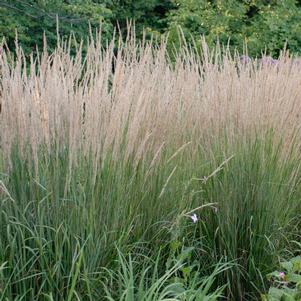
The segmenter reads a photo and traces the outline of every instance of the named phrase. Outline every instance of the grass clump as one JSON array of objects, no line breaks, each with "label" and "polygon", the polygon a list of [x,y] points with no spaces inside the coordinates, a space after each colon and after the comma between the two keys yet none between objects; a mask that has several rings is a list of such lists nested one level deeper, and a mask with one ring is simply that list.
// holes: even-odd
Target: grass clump
[{"label": "grass clump", "polygon": [[121,43],[116,57],[112,45],[103,50],[98,40],[90,43],[86,57],[81,57],[81,51],[72,57],[67,44],[61,44],[51,56],[45,52],[28,64],[19,48],[15,61],[5,49],[0,51],[0,100],[2,109],[0,123],[0,300],[218,300],[222,296],[228,300],[255,300],[267,287],[265,275],[277,268],[280,259],[296,253],[300,218],[300,152],[299,117],[300,111],[299,70],[288,55],[280,56],[278,66],[258,66],[257,62],[241,64],[238,57],[231,58],[228,52],[209,52],[204,43],[203,58],[186,49],[172,65],[167,58],[164,42],[159,48],[149,44],[138,44],[131,39]]}]

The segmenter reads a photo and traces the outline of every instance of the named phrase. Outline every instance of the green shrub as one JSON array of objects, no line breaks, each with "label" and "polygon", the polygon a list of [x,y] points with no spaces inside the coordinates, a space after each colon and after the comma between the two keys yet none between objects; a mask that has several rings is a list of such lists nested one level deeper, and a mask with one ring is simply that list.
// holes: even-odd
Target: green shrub
[{"label": "green shrub", "polygon": [[269,274],[268,279],[273,283],[269,289],[268,293],[262,296],[262,300],[273,301],[289,300],[294,301],[300,300],[301,296],[301,256],[296,257],[292,258],[288,261],[284,261],[280,263],[282,271],[275,271]]}]

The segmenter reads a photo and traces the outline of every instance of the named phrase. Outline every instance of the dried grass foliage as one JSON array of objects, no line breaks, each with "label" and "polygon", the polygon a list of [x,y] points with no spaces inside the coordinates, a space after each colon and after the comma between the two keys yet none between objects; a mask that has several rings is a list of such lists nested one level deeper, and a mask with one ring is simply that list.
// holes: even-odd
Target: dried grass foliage
[{"label": "dried grass foliage", "polygon": [[301,98],[301,68],[286,54],[281,56],[277,65],[259,65],[256,60],[246,64],[240,62],[238,57],[231,57],[228,52],[217,49],[210,52],[204,42],[202,56],[197,56],[195,52],[184,49],[173,64],[169,61],[164,41],[158,48],[150,43],[138,43],[131,39],[119,43],[118,54],[114,55],[113,42],[104,49],[98,39],[90,42],[86,56],[82,56],[80,45],[75,56],[70,55],[70,45],[62,43],[52,55],[44,51],[39,58],[32,58],[30,63],[26,62],[21,48],[18,48],[16,58],[12,60],[12,54],[0,48],[0,77],[1,117],[0,121],[1,135],[0,147],[8,158],[13,144],[16,139],[21,147],[29,145],[35,158],[40,145],[46,145],[50,151],[54,144],[60,148],[69,147],[71,156],[70,162],[76,162],[76,155],[79,150],[85,155],[92,154],[95,162],[110,153],[117,159],[123,150],[127,158],[133,154],[137,160],[150,151],[154,154],[164,145],[172,145],[176,149],[188,142],[199,141],[201,137],[211,137],[222,131],[226,131],[229,138],[241,135],[246,131],[272,128],[291,141],[291,136],[297,133],[300,126]]}]

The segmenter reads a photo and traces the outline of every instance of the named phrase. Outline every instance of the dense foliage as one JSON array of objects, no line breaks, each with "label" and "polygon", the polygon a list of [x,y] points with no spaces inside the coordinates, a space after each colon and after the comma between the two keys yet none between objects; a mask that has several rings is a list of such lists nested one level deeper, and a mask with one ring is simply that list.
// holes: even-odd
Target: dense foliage
[{"label": "dense foliage", "polygon": [[67,1],[59,0],[0,0],[0,35],[5,36],[10,48],[14,48],[15,32],[18,31],[18,39],[27,53],[35,49],[35,44],[42,45],[44,30],[48,40],[48,46],[51,50],[56,44],[57,20],[59,24],[59,31],[62,36],[67,36],[72,32],[78,37],[87,37],[89,22],[92,28],[98,27],[101,21],[104,40],[110,38],[117,25],[122,32],[126,31],[128,20],[135,20],[137,37],[141,37],[143,29],[150,33],[158,35],[170,32],[170,42],[179,44],[179,26],[181,27],[187,40],[199,39],[202,34],[212,46],[218,38],[223,43],[229,43],[232,49],[243,50],[243,44],[247,43],[250,55],[260,55],[262,51],[266,50],[276,57],[286,42],[289,49],[296,54],[301,50],[301,1],[291,0],[242,0],[167,0],[163,1],[157,0],[71,0]]},{"label": "dense foliage", "polygon": [[269,289],[268,294],[262,296],[262,301],[279,301],[283,300],[296,301],[300,300],[301,296],[301,256],[297,256],[292,258],[288,261],[284,261],[280,263],[281,271],[275,271],[267,275],[267,276],[271,283],[271,287]]},{"label": "dense foliage", "polygon": [[51,1],[37,0],[5,0],[0,2],[0,32],[5,38],[10,49],[14,48],[16,30],[18,34],[18,41],[27,53],[35,50],[37,44],[40,48],[43,43],[43,33],[45,32],[47,39],[49,50],[53,49],[57,42],[57,26],[59,33],[62,37],[67,36],[72,32],[78,37],[84,37],[88,35],[89,29],[89,21],[92,27],[98,26],[101,21],[104,35],[110,35],[113,29],[112,24],[107,21],[112,15],[111,10],[107,8],[107,1],[92,1],[88,0],[74,1],[50,0]]},{"label": "dense foliage", "polygon": [[229,43],[232,48],[237,48],[241,51],[245,42],[248,46],[248,50],[251,55],[258,55],[265,50],[273,55],[277,56],[287,41],[287,47],[293,52],[300,52],[301,46],[301,12],[300,3],[294,0],[275,0],[271,1],[261,0],[217,0],[213,1],[203,0],[176,0],[179,8],[171,13],[169,26],[175,40],[178,36],[175,29],[180,25],[187,39],[201,35],[207,36],[207,42],[214,43],[217,37],[224,44]]},{"label": "dense foliage", "polygon": [[113,33],[114,28],[118,27],[123,33],[127,27],[128,20],[135,20],[137,27],[137,33],[141,35],[143,28],[154,28],[161,31],[165,29],[167,25],[164,17],[167,10],[173,7],[172,2],[168,0],[163,3],[158,0],[151,0],[147,1],[137,0],[133,1],[129,0],[125,1],[113,0],[75,0],[71,1],[53,0],[48,1],[42,0],[2,0],[0,3],[0,36],[4,36],[10,49],[15,48],[15,42],[16,30],[18,33],[18,41],[26,53],[36,50],[36,45],[41,46],[43,43],[43,33],[45,32],[47,39],[49,51],[53,49],[57,42],[57,26],[61,37],[68,36],[72,33],[78,38],[84,38],[88,36],[89,32],[89,25],[93,29],[97,28],[101,25],[104,41],[110,39]]}]

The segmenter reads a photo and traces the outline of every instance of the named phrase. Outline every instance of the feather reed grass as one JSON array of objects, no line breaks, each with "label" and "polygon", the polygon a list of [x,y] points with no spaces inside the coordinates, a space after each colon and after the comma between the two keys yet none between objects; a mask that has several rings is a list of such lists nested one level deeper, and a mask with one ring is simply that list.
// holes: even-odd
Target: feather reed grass
[{"label": "feather reed grass", "polygon": [[[222,292],[228,300],[255,300],[266,287],[264,275],[275,268],[280,257],[295,252],[292,242],[298,237],[300,208],[300,157],[301,69],[287,53],[281,54],[278,65],[261,65],[255,60],[241,64],[239,57],[219,48],[210,51],[204,41],[201,55],[192,49],[181,49],[173,62],[169,58],[164,40],[159,46],[149,42],[139,42],[130,37],[125,42],[120,39],[117,54],[112,43],[102,47],[100,36],[90,41],[84,58],[79,43],[75,55],[71,55],[71,42],[60,41],[54,53],[43,52],[27,61],[20,46],[14,55],[2,46],[0,50],[0,199],[0,300],[106,300],[132,300],[145,291],[145,300],[153,300],[148,296],[175,297],[171,300],[204,300],[206,291],[212,291],[214,301]],[[116,261],[120,262],[120,296],[103,280],[105,267],[112,276]],[[181,281],[192,281],[185,292],[175,292],[171,282],[175,272]],[[165,270],[164,265],[173,260],[191,268],[196,266],[198,274],[170,267]],[[190,287],[207,276],[203,283],[211,283],[203,291],[193,295]],[[133,257],[125,261],[130,252],[141,267],[141,278],[135,276],[132,269]],[[148,269],[155,269],[156,277],[151,280],[138,262],[144,262]],[[199,219],[195,224],[182,212],[194,212]],[[150,258],[159,258],[161,262],[149,266]],[[127,298],[121,287],[131,287]],[[160,292],[160,279],[164,279],[165,287]],[[140,278],[140,285],[135,293],[135,284]],[[219,269],[222,263],[230,266]]]}]

